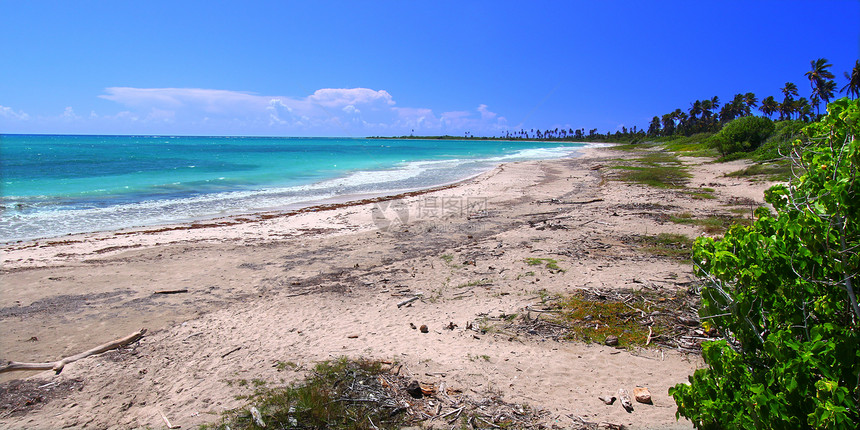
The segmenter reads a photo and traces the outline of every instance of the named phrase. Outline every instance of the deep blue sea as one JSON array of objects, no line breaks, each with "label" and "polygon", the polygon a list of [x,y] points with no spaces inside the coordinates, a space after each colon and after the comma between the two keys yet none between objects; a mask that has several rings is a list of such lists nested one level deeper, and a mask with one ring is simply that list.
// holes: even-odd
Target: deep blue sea
[{"label": "deep blue sea", "polygon": [[462,140],[391,140],[328,138],[202,137],[125,136],[0,135],[0,243],[70,234],[180,222],[310,205],[329,198],[363,194],[383,194],[423,188],[449,183],[479,174],[503,162],[573,156],[583,144],[565,143]]}]

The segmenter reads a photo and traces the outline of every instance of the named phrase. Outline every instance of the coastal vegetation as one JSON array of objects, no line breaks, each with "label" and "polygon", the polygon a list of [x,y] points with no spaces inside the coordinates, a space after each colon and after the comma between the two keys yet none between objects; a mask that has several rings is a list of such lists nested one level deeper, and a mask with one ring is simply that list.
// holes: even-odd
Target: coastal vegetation
[{"label": "coastal vegetation", "polygon": [[697,370],[686,384],[680,384],[669,390],[678,405],[677,415],[689,418],[697,428],[856,428],[860,423],[860,314],[855,289],[860,278],[860,246],[858,174],[860,159],[860,101],[843,98],[828,105],[828,115],[803,129],[803,138],[793,142],[793,164],[800,175],[785,185],[773,186],[764,197],[777,213],[759,208],[753,226],[732,226],[721,240],[701,236],[693,247],[693,261],[705,284],[701,292],[701,318],[717,330],[722,340],[703,343],[703,358],[709,367]]}]

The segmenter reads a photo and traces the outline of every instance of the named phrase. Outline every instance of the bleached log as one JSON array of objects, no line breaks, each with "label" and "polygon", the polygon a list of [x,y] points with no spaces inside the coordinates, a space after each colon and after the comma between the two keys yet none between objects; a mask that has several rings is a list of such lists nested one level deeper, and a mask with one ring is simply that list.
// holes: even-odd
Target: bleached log
[{"label": "bleached log", "polygon": [[57,375],[62,371],[65,365],[84,358],[118,348],[134,342],[140,339],[145,333],[147,329],[142,329],[127,336],[104,344],[81,353],[53,362],[36,363],[14,362],[10,362],[0,367],[0,373],[15,371],[30,370],[54,370]]},{"label": "bleached log", "polygon": [[417,300],[422,297],[420,295],[416,295],[408,299],[406,299],[398,303],[397,306],[399,308],[412,302]]},{"label": "bleached log", "polygon": [[622,388],[618,392],[618,397],[622,406],[627,412],[633,412],[633,406],[629,394],[626,389]]}]

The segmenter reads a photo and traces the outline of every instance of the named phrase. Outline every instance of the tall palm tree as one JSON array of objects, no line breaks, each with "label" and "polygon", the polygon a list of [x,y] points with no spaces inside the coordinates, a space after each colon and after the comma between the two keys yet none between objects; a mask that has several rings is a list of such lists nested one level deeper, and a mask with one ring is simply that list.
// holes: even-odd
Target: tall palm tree
[{"label": "tall palm tree", "polygon": [[779,90],[784,94],[785,98],[792,96],[798,96],[798,90],[796,85],[790,82],[786,82],[784,87]]},{"label": "tall palm tree", "polygon": [[843,73],[848,82],[839,92],[847,92],[848,96],[854,98],[860,97],[860,60],[856,60],[855,65],[850,75],[846,72]]},{"label": "tall palm tree", "polygon": [[805,73],[805,76],[809,79],[812,92],[812,104],[817,110],[818,106],[818,100],[824,100],[826,104],[832,96],[832,91],[827,98],[822,92],[822,88],[826,86],[828,81],[832,80],[834,76],[828,69],[833,66],[831,65],[826,58],[818,58],[820,59],[810,61],[811,70]]},{"label": "tall palm tree", "polygon": [[[701,120],[702,124],[700,128],[704,130],[710,126],[711,121],[711,117],[713,114],[712,109],[712,105],[711,100],[706,99],[701,102]],[[702,131],[701,129],[697,131]]]},{"label": "tall palm tree", "polygon": [[793,107],[794,111],[798,114],[798,118],[806,122],[810,121],[814,113],[807,99],[802,97],[793,103]]},{"label": "tall palm tree", "polygon": [[794,107],[795,101],[793,97],[798,96],[798,91],[796,85],[790,82],[786,82],[784,87],[780,89],[784,95],[784,99],[780,106],[779,110],[780,116],[780,120],[788,118],[791,119],[791,115],[794,111]]},{"label": "tall palm tree", "polygon": [[758,100],[754,93],[749,92],[744,95],[745,111],[747,115],[751,115],[752,109],[758,106]]},{"label": "tall palm tree", "polygon": [[821,85],[818,89],[818,94],[825,103],[825,104],[829,103],[829,100],[834,96],[834,92],[836,88],[836,83],[832,80],[828,80],[821,83]]},{"label": "tall palm tree", "polygon": [[674,113],[668,113],[662,116],[662,136],[669,136],[675,133]]},{"label": "tall palm tree", "polygon": [[776,101],[773,96],[769,96],[763,99],[759,108],[760,111],[769,118],[770,118],[772,114],[778,111],[780,105]]}]

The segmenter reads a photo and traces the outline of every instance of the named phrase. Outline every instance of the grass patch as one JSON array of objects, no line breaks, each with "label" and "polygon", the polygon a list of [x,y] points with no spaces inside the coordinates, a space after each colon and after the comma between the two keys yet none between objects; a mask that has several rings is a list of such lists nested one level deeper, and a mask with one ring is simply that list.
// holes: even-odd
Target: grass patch
[{"label": "grass patch", "polygon": [[557,264],[558,263],[556,260],[549,258],[525,258],[525,263],[532,266],[543,265],[548,269],[549,269],[551,273],[564,272],[564,269],[560,268]]},{"label": "grass patch", "polygon": [[679,155],[691,157],[702,157],[715,158],[719,157],[719,152],[705,143],[701,142],[671,142],[664,145],[667,150],[677,153]]},{"label": "grass patch", "polygon": [[691,176],[675,154],[665,151],[649,151],[634,159],[627,161],[631,164],[612,166],[619,171],[619,179],[626,182],[636,183],[659,188],[683,188]]},{"label": "grass patch", "polygon": [[737,208],[743,211],[734,216],[724,215],[713,215],[701,218],[697,218],[689,213],[685,213],[669,216],[668,220],[677,224],[694,225],[700,227],[708,234],[724,234],[732,225],[751,225],[753,221],[746,217],[740,215],[750,213],[747,209]]},{"label": "grass patch", "polygon": [[684,194],[689,195],[692,199],[697,200],[705,200],[716,199],[716,196],[714,195],[715,189],[703,187],[704,188],[690,189],[681,192]]},{"label": "grass patch", "polygon": [[645,252],[653,255],[672,258],[685,261],[690,259],[692,249],[693,239],[683,234],[661,233],[655,236],[640,236],[636,237],[636,242],[643,246]]},{"label": "grass patch", "polygon": [[726,174],[727,177],[744,178],[760,178],[771,181],[788,181],[792,172],[791,164],[789,160],[781,160],[776,162],[762,163],[753,164],[743,169]]},{"label": "grass patch", "polygon": [[617,150],[622,151],[637,151],[645,149],[652,148],[656,145],[653,144],[640,143],[636,144],[625,144],[613,145],[607,146],[607,149]]},{"label": "grass patch", "polygon": [[[648,342],[650,326],[651,346],[658,342],[664,345],[673,343],[678,334],[679,329],[675,315],[695,315],[696,298],[681,290],[675,291],[672,295],[660,294],[655,292],[628,290],[599,291],[589,290],[579,290],[569,295],[548,297],[544,301],[544,306],[556,312],[545,314],[540,319],[550,319],[555,324],[565,328],[561,338],[589,343],[605,343],[609,335],[618,338],[618,347],[645,346]],[[541,320],[521,320],[527,326]]]},{"label": "grass patch", "polygon": [[454,257],[452,254],[443,254],[440,258],[447,263],[451,263],[453,261]]},{"label": "grass patch", "polygon": [[383,372],[381,363],[368,361],[351,361],[341,359],[336,361],[329,361],[318,364],[311,378],[302,383],[282,388],[269,388],[260,384],[252,395],[241,396],[251,404],[247,407],[226,412],[221,422],[212,426],[202,426],[208,429],[256,429],[261,428],[252,416],[251,405],[258,409],[266,428],[372,429],[376,428],[393,429],[399,428],[407,422],[405,414],[393,413],[397,407],[381,408],[376,402],[367,402],[353,396],[357,393],[351,387],[360,386],[367,392],[383,391],[379,377]]},{"label": "grass patch", "polygon": [[536,276],[534,271],[528,271],[526,272],[518,275],[516,279],[518,280],[525,277],[532,277]]}]

